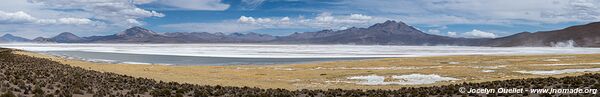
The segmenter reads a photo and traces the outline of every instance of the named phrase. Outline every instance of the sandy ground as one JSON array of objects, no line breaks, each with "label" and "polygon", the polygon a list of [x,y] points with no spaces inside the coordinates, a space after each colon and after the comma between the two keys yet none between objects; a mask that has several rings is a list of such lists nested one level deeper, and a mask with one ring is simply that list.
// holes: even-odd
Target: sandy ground
[{"label": "sandy ground", "polygon": [[[499,80],[529,78],[554,76],[552,77],[572,76],[590,72],[581,72],[551,75],[540,75],[519,73],[515,71],[548,70],[577,69],[594,68],[600,68],[600,54],[560,55],[533,55],[511,56],[450,56],[378,59],[314,63],[306,64],[278,65],[208,66],[174,66],[152,65],[115,64],[101,63],[95,63],[78,60],[72,60],[54,56],[24,51],[18,51],[17,54],[27,55],[37,57],[46,58],[66,64],[92,70],[122,74],[138,77],[142,77],[165,81],[172,81],[204,85],[243,86],[266,88],[307,89],[329,89],[333,88],[352,89],[397,89],[401,87],[416,87],[442,85],[467,82],[479,82]],[[406,85],[364,85],[356,84],[357,80],[349,80],[348,77],[357,76],[375,75],[389,77],[396,75],[407,75],[410,74],[432,74],[459,79],[454,81],[443,81],[432,84]]]}]

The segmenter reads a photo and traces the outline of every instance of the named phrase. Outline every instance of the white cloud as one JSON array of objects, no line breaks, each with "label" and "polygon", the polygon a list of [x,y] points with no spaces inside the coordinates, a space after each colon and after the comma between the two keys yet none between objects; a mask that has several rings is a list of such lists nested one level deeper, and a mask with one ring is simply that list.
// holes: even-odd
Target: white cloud
[{"label": "white cloud", "polygon": [[495,38],[499,36],[494,33],[482,31],[477,29],[472,29],[474,30],[462,33],[459,33],[450,31],[446,33],[447,36],[452,37],[456,37],[473,38]]},{"label": "white cloud", "polygon": [[224,33],[237,32],[249,31],[253,30],[262,29],[263,27],[258,26],[249,24],[245,24],[236,22],[225,21],[227,22],[213,23],[189,23],[171,24],[161,25],[160,27],[169,29],[173,29],[177,31],[188,32],[226,32]]},{"label": "white cloud", "polygon": [[247,10],[253,10],[259,6],[263,4],[262,3],[266,0],[241,0],[241,3],[242,9]]},{"label": "white cloud", "polygon": [[333,13],[323,12],[313,19],[300,19],[299,23],[305,26],[310,26],[314,28],[318,28],[333,29],[341,27],[356,26],[367,26],[363,24],[367,24],[372,25],[369,23],[373,23],[385,21],[386,19],[377,18],[377,19],[371,16],[369,16],[361,14],[339,15],[335,16],[331,14]]},{"label": "white cloud", "polygon": [[35,17],[34,17],[29,14],[22,11],[16,12],[10,13],[12,12],[5,12],[0,10],[0,24],[9,24],[7,23],[14,24],[59,24],[76,25],[91,24],[93,21],[89,19],[85,18],[67,18],[49,19],[39,19]]},{"label": "white cloud", "polygon": [[435,34],[439,34],[440,32],[440,30],[434,29],[429,29],[427,32]]},{"label": "white cloud", "polygon": [[271,23],[273,20],[269,18],[258,18],[257,21],[259,23]]},{"label": "white cloud", "polygon": [[229,8],[231,6],[228,4],[221,3],[222,0],[158,0],[154,2],[158,3],[156,4],[171,6],[169,7],[174,7],[182,9],[191,10],[225,10]]},{"label": "white cloud", "polygon": [[[146,10],[138,7],[134,4],[146,4],[156,2],[156,0],[11,0],[13,1],[0,3],[0,32],[9,33],[28,37],[33,36],[39,36],[50,37],[62,32],[72,32],[78,35],[102,35],[113,34],[108,32],[117,32],[131,26],[139,26],[144,24],[141,19],[152,17],[164,17],[165,15],[156,11]],[[30,34],[35,32],[38,34]]]},{"label": "white cloud", "polygon": [[290,21],[290,18],[289,17],[285,17],[280,20],[282,21]]},{"label": "white cloud", "polygon": [[461,35],[467,38],[493,38],[497,37],[497,35],[493,33],[489,32],[486,32],[475,29],[471,30],[473,31],[466,32]]},{"label": "white cloud", "polygon": [[481,24],[504,25],[513,25],[517,24],[534,25],[559,23],[572,22],[585,22],[600,21],[600,1],[596,0],[515,0],[434,0],[383,0],[375,2],[368,0],[347,0],[340,4],[349,4],[338,7],[329,9],[336,11],[350,10],[361,11],[368,11],[372,13],[380,13],[376,16],[383,16],[402,20],[408,23],[415,24],[439,25],[458,24]]},{"label": "white cloud", "polygon": [[154,11],[145,10],[137,7],[133,4],[144,3],[148,3],[153,1],[145,0],[138,0],[131,2],[128,0],[28,0],[32,3],[36,4],[40,4],[44,8],[39,10],[49,9],[72,10],[68,12],[60,12],[63,13],[68,14],[76,16],[98,19],[103,21],[112,26],[126,27],[131,26],[138,26],[142,23],[128,23],[131,21],[128,19],[139,19],[151,17],[164,17],[165,15],[161,13]]},{"label": "white cloud", "polygon": [[238,19],[239,22],[248,23],[254,23],[257,21],[252,17],[240,16],[239,21]]},{"label": "white cloud", "polygon": [[12,13],[1,11],[0,12],[0,23],[28,23],[36,21],[37,19],[24,12],[21,11]]},{"label": "white cloud", "polygon": [[447,32],[447,35],[450,37],[457,37],[457,32]]},{"label": "white cloud", "polygon": [[369,20],[373,19],[373,17],[364,15],[362,14],[351,14],[350,17],[350,19],[361,20]]},{"label": "white cloud", "polygon": [[316,18],[315,16],[315,20],[317,20],[319,22],[333,22],[335,18],[335,17],[332,16],[331,13],[327,12],[322,12],[324,13],[320,13]]},{"label": "white cloud", "polygon": [[155,11],[149,11],[139,8],[135,8],[131,9],[124,9],[120,11],[119,12],[119,13],[130,16],[135,17],[164,17],[165,15],[161,13],[159,13]]},{"label": "white cloud", "polygon": [[[268,24],[277,23],[278,21],[276,21],[270,18],[256,18],[256,19],[253,17],[240,16],[240,18],[238,20],[239,22],[244,23],[257,24],[261,23]],[[289,18],[287,18],[287,20],[284,18],[283,18],[280,20],[279,21],[289,21]]]},{"label": "white cloud", "polygon": [[385,21],[385,19],[377,19],[371,16],[361,14],[339,15],[332,15],[332,13],[325,12],[320,14],[313,18],[308,19],[302,16],[292,19],[288,17],[281,17],[259,18],[244,16],[242,16],[237,20],[241,23],[245,23],[252,24],[265,27],[282,27],[286,28],[290,27],[299,28],[309,28],[332,29],[337,29],[345,27],[360,26],[365,26],[365,24],[371,25],[371,23],[377,23],[375,22]]},{"label": "white cloud", "polygon": [[[371,25],[374,23],[385,21],[387,19],[381,19],[374,17],[362,14],[333,15],[330,13],[324,12],[326,13],[320,13],[319,15],[312,18],[306,18],[303,16],[293,18],[287,17],[261,17],[241,16],[236,20],[226,20],[222,22],[208,23],[192,23],[174,24],[162,25],[161,27],[165,28],[174,29],[181,31],[192,32],[204,31],[211,32],[240,32],[256,30],[263,29],[343,29],[351,27],[362,27]],[[195,29],[190,29],[190,27],[193,28]],[[231,25],[233,26],[226,26]]]},{"label": "white cloud", "polygon": [[60,18],[58,19],[43,19],[37,20],[36,24],[37,23],[42,24],[67,24],[80,25],[89,24],[93,23],[93,21],[89,19],[85,18]]},{"label": "white cloud", "polygon": [[135,19],[127,19],[127,22],[134,25],[143,25],[143,23]]}]

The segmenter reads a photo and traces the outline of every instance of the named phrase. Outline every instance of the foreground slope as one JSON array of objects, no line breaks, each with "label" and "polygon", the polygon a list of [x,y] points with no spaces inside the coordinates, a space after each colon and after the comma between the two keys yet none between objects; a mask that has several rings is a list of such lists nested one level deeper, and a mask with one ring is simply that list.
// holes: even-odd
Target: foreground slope
[{"label": "foreground slope", "polygon": [[596,96],[591,94],[532,94],[528,93],[520,94],[465,94],[458,91],[461,88],[568,88],[600,88],[600,74],[587,74],[579,76],[566,77],[562,78],[536,78],[486,82],[476,83],[468,83],[430,87],[408,88],[401,88],[394,90],[347,90],[339,89],[317,90],[297,90],[275,89],[265,89],[245,87],[213,86],[205,86],[172,82],[156,81],[152,79],[143,78],[139,78],[107,72],[101,72],[89,70],[78,67],[74,67],[42,58],[38,58],[10,53],[14,50],[6,49],[0,49],[0,93],[4,96],[14,95],[31,96],[110,96],[124,97],[145,96],[156,96],[160,97],[171,96],[193,96],[197,97],[220,96],[231,96],[235,97],[244,96],[257,96],[262,97],[269,96],[273,97],[292,96],[307,97],[314,96],[318,97],[327,96],[357,96],[361,97],[384,96],[434,96],[438,95],[459,96],[555,96],[565,95],[576,96]]}]

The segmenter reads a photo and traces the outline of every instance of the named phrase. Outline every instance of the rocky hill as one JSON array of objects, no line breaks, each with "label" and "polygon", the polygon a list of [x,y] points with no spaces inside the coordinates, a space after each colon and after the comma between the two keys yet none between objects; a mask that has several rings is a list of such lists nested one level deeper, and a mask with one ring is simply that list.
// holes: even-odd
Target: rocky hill
[{"label": "rocky hill", "polygon": [[543,31],[532,33],[528,32],[524,32],[509,36],[500,38],[493,39],[487,44],[482,46],[499,46],[503,47],[522,46],[547,46],[568,47],[572,46],[581,47],[600,47],[600,22],[588,23],[590,24],[580,25],[574,26],[563,29],[551,31]]},{"label": "rocky hill", "polygon": [[0,42],[30,42],[31,40],[21,37],[15,36],[11,34],[6,34],[1,37],[0,38]]}]

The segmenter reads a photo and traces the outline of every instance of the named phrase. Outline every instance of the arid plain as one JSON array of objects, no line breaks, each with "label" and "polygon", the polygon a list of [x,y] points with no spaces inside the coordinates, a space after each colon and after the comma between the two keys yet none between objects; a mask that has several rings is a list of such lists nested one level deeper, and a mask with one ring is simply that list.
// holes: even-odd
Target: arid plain
[{"label": "arid plain", "polygon": [[[395,89],[403,87],[415,87],[444,85],[456,83],[471,82],[481,82],[499,80],[531,78],[542,77],[557,77],[577,75],[592,72],[598,72],[600,67],[600,54],[577,54],[545,55],[497,55],[499,56],[484,55],[446,56],[424,57],[396,58],[390,58],[344,61],[340,61],[300,64],[278,65],[237,65],[215,66],[176,66],[154,65],[124,64],[95,63],[86,61],[67,59],[60,57],[26,51],[18,51],[17,54],[46,58],[73,66],[104,72],[110,72],[138,77],[149,78],[164,81],[171,81],[204,85],[241,86],[268,88],[303,89],[331,89],[335,88],[350,89]],[[413,79],[394,79],[396,77],[405,75],[412,75]]]}]

